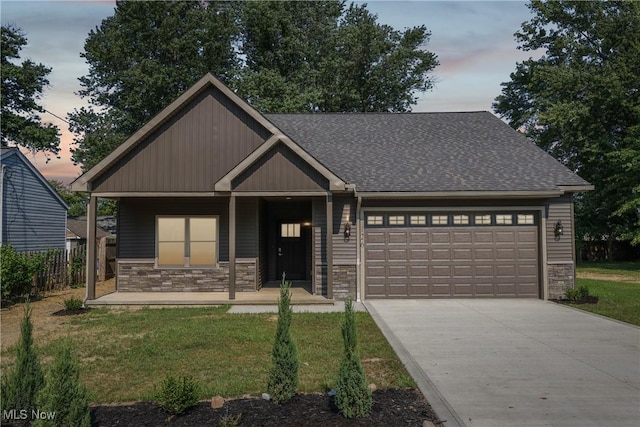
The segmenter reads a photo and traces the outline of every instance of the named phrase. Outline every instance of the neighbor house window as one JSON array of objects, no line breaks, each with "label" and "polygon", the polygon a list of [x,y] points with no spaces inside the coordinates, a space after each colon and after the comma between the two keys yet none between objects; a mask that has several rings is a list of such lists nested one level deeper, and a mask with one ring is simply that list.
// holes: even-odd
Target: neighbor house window
[{"label": "neighbor house window", "polygon": [[401,215],[391,215],[388,217],[389,225],[404,225],[405,223],[405,216]]},{"label": "neighbor house window", "polygon": [[426,215],[411,215],[410,218],[410,224],[413,225],[426,225]]},{"label": "neighbor house window", "polygon": [[530,225],[534,224],[534,215],[532,214],[518,214],[517,217],[517,223],[521,225]]},{"label": "neighbor house window", "polygon": [[217,250],[218,222],[217,217],[197,217],[157,217],[157,265],[162,266],[178,266],[182,267],[213,266],[217,264]]},{"label": "neighbor house window", "polygon": [[496,224],[501,225],[511,225],[513,222],[513,216],[509,214],[497,214],[496,217]]}]

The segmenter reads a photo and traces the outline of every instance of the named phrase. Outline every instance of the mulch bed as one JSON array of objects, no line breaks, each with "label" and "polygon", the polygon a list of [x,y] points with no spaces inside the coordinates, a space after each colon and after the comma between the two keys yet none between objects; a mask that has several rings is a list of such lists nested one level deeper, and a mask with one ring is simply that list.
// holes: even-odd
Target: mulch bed
[{"label": "mulch bed", "polygon": [[599,301],[599,296],[589,295],[588,296],[573,300],[565,299],[555,299],[551,301],[553,301],[562,304],[597,304]]},{"label": "mulch bed", "polygon": [[[388,389],[374,391],[373,396],[373,409],[370,417],[354,420],[349,420],[342,417],[333,403],[333,398],[323,394],[298,394],[288,402],[278,405],[268,401],[256,398],[243,398],[226,401],[221,409],[212,409],[209,402],[202,402],[181,416],[169,418],[156,404],[143,402],[130,405],[108,405],[91,407],[92,425],[97,427],[126,426],[173,426],[177,427],[230,425],[275,427],[284,426],[321,426],[325,427],[344,426],[411,426],[422,427],[425,420],[431,421],[439,427],[437,416],[419,391],[414,389]],[[238,423],[220,424],[233,419],[240,414]]]}]

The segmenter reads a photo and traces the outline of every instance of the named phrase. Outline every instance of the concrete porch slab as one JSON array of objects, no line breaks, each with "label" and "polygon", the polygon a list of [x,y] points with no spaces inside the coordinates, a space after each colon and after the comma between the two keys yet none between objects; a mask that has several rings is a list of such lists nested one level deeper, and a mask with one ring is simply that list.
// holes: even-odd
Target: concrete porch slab
[{"label": "concrete porch slab", "polygon": [[[235,300],[230,300],[227,292],[113,292],[92,300],[86,300],[85,305],[90,307],[103,306],[196,306],[219,305],[277,305],[279,294],[279,288],[264,288],[256,292],[237,292]],[[318,295],[313,295],[302,288],[291,288],[292,300],[292,305],[334,305],[334,300]]]}]

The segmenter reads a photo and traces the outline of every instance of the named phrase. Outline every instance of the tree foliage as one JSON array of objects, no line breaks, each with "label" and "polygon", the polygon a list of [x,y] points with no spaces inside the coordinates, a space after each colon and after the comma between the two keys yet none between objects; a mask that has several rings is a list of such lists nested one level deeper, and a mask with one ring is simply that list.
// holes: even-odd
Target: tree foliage
[{"label": "tree foliage", "polygon": [[46,77],[51,72],[50,68],[27,59],[17,63],[20,58],[20,52],[27,43],[27,39],[21,30],[13,26],[1,26],[1,70],[2,80],[0,93],[1,99],[1,142],[3,146],[14,144],[35,151],[40,151],[46,154],[58,155],[59,149],[59,132],[57,127],[52,124],[42,124],[39,114],[46,110],[37,102],[42,96],[44,88],[49,82]]},{"label": "tree foliage", "polygon": [[508,121],[513,128],[520,128],[540,146],[595,186],[595,190],[576,196],[576,225],[578,239],[583,237],[631,240],[638,245],[640,240],[640,3],[631,1],[612,2],[534,1],[528,5],[534,16],[515,35],[521,49],[527,51],[544,50],[545,54],[538,60],[530,59],[518,64],[509,82],[503,83],[502,94],[495,99],[494,110]]},{"label": "tree foliage", "polygon": [[330,0],[318,2],[247,1],[159,2],[117,1],[114,15],[88,34],[83,55],[89,66],[89,73],[81,78],[81,95],[90,101],[91,106],[74,111],[69,117],[72,131],[77,135],[73,159],[86,170],[94,165],[207,72],[214,74],[261,112],[330,112],[409,111],[419,93],[432,88],[433,82],[430,73],[438,63],[435,55],[425,49],[431,33],[423,26],[398,31],[377,22],[377,17],[369,12],[364,5],[346,7],[343,0]]}]

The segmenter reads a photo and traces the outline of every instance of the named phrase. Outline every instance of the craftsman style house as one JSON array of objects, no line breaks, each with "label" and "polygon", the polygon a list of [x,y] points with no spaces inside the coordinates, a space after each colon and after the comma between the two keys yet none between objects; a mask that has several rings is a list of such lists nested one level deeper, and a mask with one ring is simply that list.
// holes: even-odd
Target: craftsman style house
[{"label": "craftsman style house", "polygon": [[[310,283],[311,292],[329,299],[357,298],[490,297],[550,298],[559,296],[574,281],[573,211],[572,194],[591,189],[590,185],[490,113],[330,114],[260,114],[212,76],[208,74],[72,185],[74,190],[91,193],[89,212],[89,240],[95,239],[96,197],[119,199],[117,230],[117,292],[223,292],[232,300],[240,292],[257,292],[268,282],[277,281],[283,273],[294,283]],[[94,299],[95,277],[89,273],[87,298]]]}]

